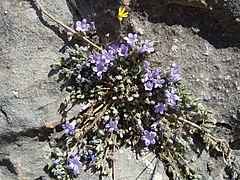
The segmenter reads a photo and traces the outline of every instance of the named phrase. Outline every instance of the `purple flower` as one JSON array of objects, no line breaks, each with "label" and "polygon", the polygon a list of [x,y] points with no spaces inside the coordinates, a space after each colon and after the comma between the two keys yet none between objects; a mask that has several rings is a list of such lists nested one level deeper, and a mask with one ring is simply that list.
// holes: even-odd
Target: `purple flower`
[{"label": "purple flower", "polygon": [[150,81],[154,80],[153,79],[153,75],[151,71],[149,70],[148,69],[147,73],[144,74],[144,78],[145,76],[144,80],[145,82]]},{"label": "purple flower", "polygon": [[165,80],[160,78],[161,77],[157,77],[157,79],[154,79],[154,88],[159,88],[157,87],[161,88],[162,88],[162,87],[165,82]]},{"label": "purple flower", "polygon": [[74,174],[79,174],[79,168],[81,168],[83,164],[82,163],[81,161],[80,163],[80,157],[78,156],[76,156],[73,158],[68,159],[68,163],[69,163],[68,169],[73,170]]},{"label": "purple flower", "polygon": [[144,134],[141,138],[141,140],[144,140],[145,142],[145,146],[149,146],[151,144],[155,144],[156,143],[155,138],[157,134],[155,133],[157,132],[154,132],[150,131],[150,133],[148,130],[144,130]]},{"label": "purple flower", "polygon": [[92,63],[96,63],[101,61],[101,57],[96,53],[94,52],[93,54],[89,56],[90,62]]},{"label": "purple flower", "polygon": [[72,75],[74,72],[75,71],[68,71],[67,74]]},{"label": "purple flower", "polygon": [[91,22],[91,24],[90,28],[93,33],[96,29],[95,22]]},{"label": "purple flower", "polygon": [[158,76],[161,71],[161,69],[157,68],[155,68],[152,74],[152,76]]},{"label": "purple flower", "polygon": [[119,50],[118,48],[118,52],[119,56],[126,57],[128,56],[128,47],[126,45],[122,44],[121,43]]},{"label": "purple flower", "polygon": [[82,70],[83,66],[79,64],[76,64],[76,68],[79,70]]},{"label": "purple flower", "polygon": [[179,66],[175,66],[177,67],[171,68],[171,72],[169,73],[169,77],[171,81],[175,82],[181,80],[182,79],[182,75],[181,77],[180,74],[182,71],[180,67]]},{"label": "purple flower", "polygon": [[98,79],[102,79],[102,73],[107,71],[107,68],[105,64],[106,63],[100,62],[95,65],[97,66],[92,68],[94,72],[98,73],[97,74]]},{"label": "purple flower", "polygon": [[137,38],[137,34],[134,34],[130,33],[129,32],[128,37],[124,37],[124,40],[126,40],[128,44],[129,44],[131,48],[134,48],[135,44],[138,40]]},{"label": "purple flower", "polygon": [[104,49],[102,51],[102,59],[106,58],[104,59],[106,59],[105,62],[107,63],[111,63],[109,62],[113,60],[116,58],[113,54],[113,51],[111,50],[108,51]]},{"label": "purple flower", "polygon": [[74,79],[76,80],[76,82],[80,84],[81,83],[88,81],[90,81],[83,77],[78,77]]},{"label": "purple flower", "polygon": [[99,37],[98,35],[94,35],[93,37],[92,35],[92,40],[96,42],[98,42],[100,38]]},{"label": "purple flower", "polygon": [[94,162],[95,160],[95,156],[93,152],[90,152],[89,154],[91,158],[91,162]]},{"label": "purple flower", "polygon": [[175,93],[175,90],[172,90],[170,93],[167,89],[165,92],[166,99],[167,97],[166,101],[174,106],[176,105],[176,101],[180,100],[179,95],[178,97]]},{"label": "purple flower", "polygon": [[150,62],[146,62],[144,68],[145,70],[149,70],[147,69],[149,68],[151,63]]},{"label": "purple flower", "polygon": [[65,72],[65,70],[64,69],[60,69],[59,72],[60,74],[64,74]]},{"label": "purple flower", "polygon": [[167,108],[166,105],[161,102],[159,103],[158,104],[154,106],[154,112],[157,113],[163,114],[165,110],[166,112]]},{"label": "purple flower", "polygon": [[119,49],[119,45],[113,44],[112,44],[107,47],[115,53],[116,51],[117,53]]},{"label": "purple flower", "polygon": [[118,131],[118,126],[117,128],[118,122],[118,120],[113,121],[112,118],[111,118],[109,122],[109,124],[108,122],[105,126],[105,128],[109,128],[108,132],[109,131],[111,133],[114,131]]},{"label": "purple flower", "polygon": [[154,52],[155,49],[153,48],[153,44],[151,41],[149,44],[148,40],[145,40],[145,45],[144,43],[143,48],[142,46],[139,50],[140,53],[148,52],[149,53]]},{"label": "purple flower", "polygon": [[146,91],[151,91],[153,87],[153,83],[149,81],[147,81],[144,85]]},{"label": "purple flower", "polygon": [[62,128],[65,129],[65,134],[70,134],[68,133],[73,134],[74,134],[74,130],[76,125],[76,120],[73,120],[70,124],[69,121],[66,121],[66,123],[62,125]]},{"label": "purple flower", "polygon": [[77,21],[76,24],[76,31],[78,31],[85,32],[89,30],[90,25],[88,24],[86,19],[83,19],[81,23],[81,21]]},{"label": "purple flower", "polygon": [[59,164],[60,160],[61,159],[57,159],[53,161],[53,165],[55,165]]},{"label": "purple flower", "polygon": [[72,53],[73,51],[70,47],[66,46],[65,51],[65,53]]},{"label": "purple flower", "polygon": [[62,172],[61,171],[57,171],[55,172],[56,176],[58,176],[62,174]]},{"label": "purple flower", "polygon": [[163,125],[160,125],[159,128],[164,131],[167,131],[169,129]]}]

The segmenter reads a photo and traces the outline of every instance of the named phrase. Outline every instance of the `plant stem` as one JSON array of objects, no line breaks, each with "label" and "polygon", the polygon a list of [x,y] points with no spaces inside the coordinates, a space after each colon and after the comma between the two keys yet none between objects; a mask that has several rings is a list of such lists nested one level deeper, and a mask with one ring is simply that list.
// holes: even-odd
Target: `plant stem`
[{"label": "plant stem", "polygon": [[202,127],[196,124],[185,119],[174,114],[170,114],[166,113],[165,114],[164,113],[165,117],[173,119],[182,121],[182,122],[187,124],[201,131],[202,132],[206,133],[204,134],[206,135],[216,142],[224,143],[226,146],[228,150],[228,154],[230,154],[231,150],[231,149],[227,141],[228,140],[222,139],[217,138],[211,134],[206,132]]},{"label": "plant stem", "polygon": [[77,146],[80,141],[91,129],[101,118],[109,107],[112,105],[112,101],[109,101],[108,104],[106,104],[102,110],[96,117],[94,121],[87,127],[86,126],[86,131],[76,140],[75,144],[71,149],[69,154],[67,158],[68,159],[71,155],[74,150]]},{"label": "plant stem", "polygon": [[90,40],[85,36],[84,36],[77,32],[73,29],[69,27],[60,21],[58,20],[46,11],[42,5],[40,4],[38,0],[35,0],[36,3],[39,7],[40,11],[50,18],[52,20],[70,32],[78,38],[83,40],[95,48],[99,50],[102,50],[102,48],[98,46]]}]

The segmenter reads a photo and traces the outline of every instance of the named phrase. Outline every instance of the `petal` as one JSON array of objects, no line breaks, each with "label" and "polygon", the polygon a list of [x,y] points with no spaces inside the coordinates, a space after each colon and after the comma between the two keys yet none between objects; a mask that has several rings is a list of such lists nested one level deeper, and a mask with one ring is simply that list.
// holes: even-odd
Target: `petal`
[{"label": "petal", "polygon": [[146,136],[142,136],[141,139],[141,140],[145,140],[146,138]]},{"label": "petal", "polygon": [[74,169],[74,164],[72,162],[68,167],[68,169]]},{"label": "petal", "polygon": [[128,12],[126,12],[122,14],[122,17],[128,17]]},{"label": "petal", "polygon": [[151,132],[151,135],[154,137],[158,136],[157,135],[157,133],[155,132]]},{"label": "petal", "polygon": [[145,145],[148,146],[150,145],[150,141],[147,139],[145,139]]},{"label": "petal", "polygon": [[119,10],[119,14],[123,13],[122,12],[122,9],[124,8],[120,7]]},{"label": "petal", "polygon": [[65,132],[65,134],[69,134],[69,129],[66,129]]},{"label": "petal", "polygon": [[81,26],[81,21],[76,21],[75,25],[77,26]]},{"label": "petal", "polygon": [[144,134],[146,135],[150,133],[149,132],[148,130],[144,130]]},{"label": "petal", "polygon": [[156,143],[155,139],[152,139],[151,142],[151,144],[155,144]]}]

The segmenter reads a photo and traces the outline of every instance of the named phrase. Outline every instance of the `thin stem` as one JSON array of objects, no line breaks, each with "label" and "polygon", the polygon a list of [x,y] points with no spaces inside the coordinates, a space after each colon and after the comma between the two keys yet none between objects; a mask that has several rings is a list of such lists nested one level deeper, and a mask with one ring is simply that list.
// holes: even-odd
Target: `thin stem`
[{"label": "thin stem", "polygon": [[67,158],[68,160],[74,150],[77,146],[79,142],[91,129],[101,118],[109,107],[112,105],[112,101],[109,101],[109,103],[105,105],[105,106],[102,111],[98,114],[93,122],[87,127],[86,126],[86,131],[77,139],[74,146],[72,147],[68,156]]},{"label": "thin stem", "polygon": [[102,48],[98,46],[87,38],[88,37],[84,36],[77,32],[73,29],[69,27],[60,21],[58,20],[46,11],[42,5],[40,4],[38,0],[35,0],[36,3],[39,7],[41,12],[45,14],[47,16],[52,20],[67,30],[77,37],[83,40],[92,46],[99,50],[102,50]]},{"label": "thin stem", "polygon": [[196,124],[182,118],[183,117],[178,117],[177,115],[173,114],[169,115],[171,114],[165,113],[165,115],[164,113],[165,117],[173,119],[179,120],[185,123],[190,125],[195,128],[201,131],[203,131],[203,129],[199,126]]},{"label": "thin stem", "polygon": [[165,117],[173,119],[179,120],[199,130],[205,133],[205,135],[206,135],[211,138],[213,138],[211,139],[217,142],[224,143],[227,147],[229,152],[228,152],[230,155],[230,149],[231,149],[227,141],[228,140],[222,139],[217,138],[211,134],[207,133],[206,132],[203,128],[194,123],[187,120],[174,114],[171,115],[167,113],[163,114],[165,115]]}]

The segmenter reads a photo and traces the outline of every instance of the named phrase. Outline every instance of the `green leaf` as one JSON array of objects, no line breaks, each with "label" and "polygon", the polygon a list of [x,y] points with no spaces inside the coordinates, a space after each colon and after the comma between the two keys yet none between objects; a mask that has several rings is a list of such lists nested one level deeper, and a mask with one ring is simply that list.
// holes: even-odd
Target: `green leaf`
[{"label": "green leaf", "polygon": [[57,63],[59,64],[52,64],[51,67],[53,70],[59,70],[61,66],[61,64]]}]

